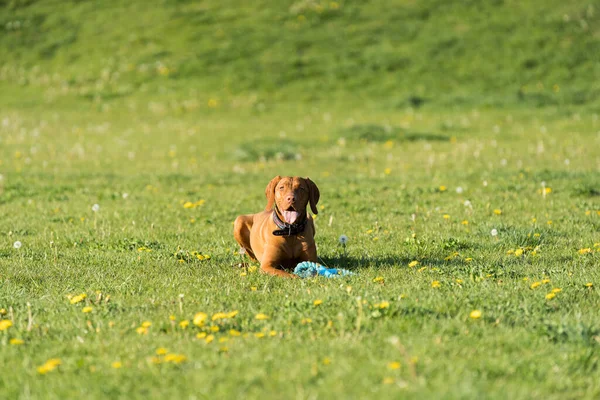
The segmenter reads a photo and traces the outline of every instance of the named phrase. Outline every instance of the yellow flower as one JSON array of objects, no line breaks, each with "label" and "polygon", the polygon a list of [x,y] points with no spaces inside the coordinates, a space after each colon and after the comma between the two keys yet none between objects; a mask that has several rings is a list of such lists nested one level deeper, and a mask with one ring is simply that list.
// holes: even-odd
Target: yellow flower
[{"label": "yellow flower", "polygon": [[206,321],[208,317],[209,316],[205,313],[203,312],[199,312],[197,313],[196,313],[193,320],[193,324],[200,327],[203,326]]},{"label": "yellow flower", "polygon": [[463,279],[458,278],[454,280],[457,282],[455,283],[461,284],[463,283]]},{"label": "yellow flower", "polygon": [[494,209],[493,211],[495,215],[500,215],[502,214],[502,210],[500,209]]},{"label": "yellow flower", "polygon": [[255,286],[251,286],[250,289],[252,291],[257,291],[257,287]]},{"label": "yellow flower", "polygon": [[540,286],[542,283],[538,281],[534,282],[530,285],[531,290],[532,289],[534,289]]},{"label": "yellow flower", "polygon": [[583,249],[579,249],[578,252],[579,254],[584,255],[582,254],[587,254],[592,253],[592,249],[590,248],[581,248]]},{"label": "yellow flower", "polygon": [[516,257],[520,257],[522,254],[523,256],[524,250],[520,248],[516,250],[515,250],[514,254]]},{"label": "yellow flower", "polygon": [[207,336],[206,335],[205,342],[208,343],[212,343],[210,342],[214,341],[215,336],[211,334]]},{"label": "yellow flower", "polygon": [[11,320],[0,320],[0,331],[4,331],[14,325],[13,324]]},{"label": "yellow flower", "polygon": [[189,325],[189,320],[182,320],[181,322],[180,320],[179,326],[183,329],[187,328]]},{"label": "yellow flower", "polygon": [[94,309],[90,306],[85,306],[87,307],[83,307],[82,310],[83,313],[91,313],[93,310]]},{"label": "yellow flower", "polygon": [[219,326],[213,325],[211,326],[210,327],[210,331],[213,332],[218,332],[220,330]]},{"label": "yellow flower", "polygon": [[221,337],[220,339],[219,337],[218,343],[224,343],[228,341],[230,339],[227,337]]},{"label": "yellow flower", "polygon": [[387,301],[383,301],[375,305],[375,307],[378,308],[382,309],[389,308],[390,303]]},{"label": "yellow flower", "polygon": [[442,192],[446,191],[447,189],[447,187],[443,185],[439,186],[439,191]]},{"label": "yellow flower", "polygon": [[585,284],[585,288],[586,287],[590,288],[593,287],[593,283],[591,282],[589,282]]},{"label": "yellow flower", "polygon": [[258,269],[258,267],[254,265],[252,265],[247,268],[248,272],[253,273],[257,271]]},{"label": "yellow flower", "polygon": [[558,293],[562,291],[562,289],[560,288],[553,288],[551,292],[554,293]]},{"label": "yellow flower", "polygon": [[375,283],[384,283],[384,278],[380,276],[379,276],[373,279],[374,284]]},{"label": "yellow flower", "polygon": [[254,336],[258,338],[262,338],[266,335],[265,334],[261,332],[258,332],[254,333]]},{"label": "yellow flower", "polygon": [[419,261],[415,260],[413,261],[412,261],[407,265],[412,268],[418,265],[419,263]]},{"label": "yellow flower", "polygon": [[75,304],[80,302],[84,300],[87,296],[85,293],[82,293],[82,294],[74,296],[70,298],[70,304]]},{"label": "yellow flower", "polygon": [[137,328],[136,327],[136,332],[141,335],[144,335],[148,333],[148,328],[146,328],[142,326]]},{"label": "yellow flower", "polygon": [[168,353],[168,350],[165,348],[160,347],[162,348],[157,348],[155,353],[158,355],[163,355]]},{"label": "yellow flower", "polygon": [[314,306],[318,306],[322,304],[323,302],[322,300],[318,299],[316,300],[314,300],[313,304]]},{"label": "yellow flower", "polygon": [[52,371],[56,369],[60,364],[61,366],[61,360],[57,358],[53,358],[55,359],[50,359],[46,361],[43,365],[38,367],[37,369],[38,373],[42,374],[42,375]]},{"label": "yellow flower", "polygon": [[460,223],[463,225],[469,225],[469,221],[468,220],[464,220]]},{"label": "yellow flower", "polygon": [[421,272],[425,271],[427,268],[426,266],[420,268],[416,271],[420,273]]},{"label": "yellow flower", "polygon": [[232,318],[236,316],[239,312],[240,311],[237,310],[233,311],[226,313],[227,318]]},{"label": "yellow flower", "polygon": [[268,317],[267,315],[262,313],[258,313],[257,315],[256,313],[255,319],[260,320],[267,320],[269,319],[269,315]]},{"label": "yellow flower", "polygon": [[234,337],[239,337],[241,334],[241,332],[234,329],[230,329],[229,332],[230,335]]},{"label": "yellow flower", "polygon": [[170,353],[165,355],[165,362],[171,362],[177,364],[179,364],[187,360],[186,356],[180,354],[176,354]]},{"label": "yellow flower", "polygon": [[205,332],[199,332],[198,334],[197,332],[196,338],[201,339],[205,338],[207,335],[207,333]]},{"label": "yellow flower", "polygon": [[24,341],[22,339],[14,338],[13,338],[8,342],[12,345],[20,345],[24,344]]},{"label": "yellow flower", "polygon": [[218,103],[216,99],[212,99],[212,98],[208,100],[208,107],[211,108],[216,108],[218,105]]},{"label": "yellow flower", "polygon": [[146,328],[148,328],[153,324],[149,321],[144,321],[141,325],[141,327]]},{"label": "yellow flower", "polygon": [[331,361],[328,357],[325,357],[322,361],[323,365],[330,365]]},{"label": "yellow flower", "polygon": [[303,324],[303,325],[312,323],[312,319],[310,318],[304,318],[301,320],[301,324]]},{"label": "yellow flower", "polygon": [[227,314],[222,312],[218,312],[212,316],[212,321],[228,318]]},{"label": "yellow flower", "polygon": [[450,215],[448,214],[444,214],[443,217],[445,219],[450,219]]},{"label": "yellow flower", "polygon": [[546,294],[545,298],[548,300],[549,300],[553,299],[556,295],[556,294],[551,292],[551,293]]},{"label": "yellow flower", "polygon": [[392,171],[391,168],[385,168],[384,173],[387,175],[391,174]]},{"label": "yellow flower", "polygon": [[169,318],[169,320],[174,321],[176,320],[176,316],[174,315],[170,315]]},{"label": "yellow flower", "polygon": [[466,262],[470,262],[474,259],[470,257],[466,258],[463,260]]},{"label": "yellow flower", "polygon": [[112,369],[113,368],[116,369],[120,369],[122,367],[122,363],[120,361],[116,361],[111,364]]},{"label": "yellow flower", "polygon": [[273,330],[272,329],[269,333],[269,336],[273,337],[277,335],[277,331]]},{"label": "yellow flower", "polygon": [[432,281],[431,286],[433,288],[438,288],[442,285],[441,284],[439,281],[435,280],[436,281]]},{"label": "yellow flower", "polygon": [[4,315],[8,313],[7,312],[6,309],[2,308],[1,310],[0,308],[0,315]]},{"label": "yellow flower", "polygon": [[469,317],[473,319],[477,319],[481,318],[482,314],[483,313],[479,310],[474,310],[470,313]]},{"label": "yellow flower", "polygon": [[401,368],[401,363],[396,361],[395,362],[391,362],[387,364],[387,367],[392,370],[396,370]]},{"label": "yellow flower", "polygon": [[544,278],[541,282],[543,283],[541,284],[546,284],[550,282],[550,279],[546,278]]}]

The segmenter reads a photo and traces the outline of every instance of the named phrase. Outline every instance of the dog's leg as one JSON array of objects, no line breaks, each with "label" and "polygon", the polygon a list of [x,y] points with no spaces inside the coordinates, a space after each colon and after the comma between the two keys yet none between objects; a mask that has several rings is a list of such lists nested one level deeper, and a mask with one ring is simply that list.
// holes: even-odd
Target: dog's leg
[{"label": "dog's leg", "polygon": [[237,217],[234,223],[234,236],[239,245],[243,248],[248,256],[253,260],[258,261],[251,247],[250,242],[250,233],[253,223],[253,215],[243,215]]},{"label": "dog's leg", "polygon": [[297,276],[293,274],[287,272],[278,268],[281,263],[279,261],[288,257],[284,254],[283,254],[280,246],[267,245],[264,250],[261,263],[261,272],[269,275],[273,275],[282,277],[293,278],[297,278]]}]

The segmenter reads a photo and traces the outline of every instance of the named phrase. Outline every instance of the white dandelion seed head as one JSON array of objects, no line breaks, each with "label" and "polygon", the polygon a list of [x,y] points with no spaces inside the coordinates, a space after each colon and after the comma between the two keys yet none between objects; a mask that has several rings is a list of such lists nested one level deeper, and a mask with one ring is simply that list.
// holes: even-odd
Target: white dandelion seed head
[{"label": "white dandelion seed head", "polygon": [[456,193],[460,194],[463,193],[464,189],[463,188],[459,186],[459,187],[456,188]]},{"label": "white dandelion seed head", "polygon": [[465,207],[472,207],[472,203],[468,200],[464,200],[466,201],[463,203]]},{"label": "white dandelion seed head", "polygon": [[491,235],[495,237],[496,235],[497,237],[498,233],[497,228],[496,230],[495,228],[491,230]]},{"label": "white dandelion seed head", "polygon": [[345,235],[341,235],[339,238],[339,243],[343,245],[345,245],[348,241],[348,237]]},{"label": "white dandelion seed head", "polygon": [[92,207],[92,211],[97,212],[99,211],[100,207],[98,204],[94,204]]},{"label": "white dandelion seed head", "polygon": [[123,199],[127,199],[129,195],[128,193],[123,193],[122,196]]},{"label": "white dandelion seed head", "polygon": [[13,245],[14,248],[17,249],[21,248],[22,247],[22,243],[19,241],[15,241]]},{"label": "white dandelion seed head", "polygon": [[482,183],[484,187],[487,187],[488,185],[488,183],[485,179]]}]

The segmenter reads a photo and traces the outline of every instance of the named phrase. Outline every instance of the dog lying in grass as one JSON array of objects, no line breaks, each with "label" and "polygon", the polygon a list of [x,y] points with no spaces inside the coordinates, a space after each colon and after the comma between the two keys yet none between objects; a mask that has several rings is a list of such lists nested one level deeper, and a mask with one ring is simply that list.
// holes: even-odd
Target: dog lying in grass
[{"label": "dog lying in grass", "polygon": [[285,270],[292,270],[299,262],[306,261],[317,262],[317,253],[314,239],[315,233],[314,220],[305,210],[309,204],[313,213],[318,214],[317,205],[320,195],[319,189],[309,178],[276,176],[268,184],[265,191],[267,201],[266,210],[255,214],[242,215],[237,217],[234,224],[234,236],[236,240],[250,258],[260,262],[262,272],[283,277],[296,277]]}]

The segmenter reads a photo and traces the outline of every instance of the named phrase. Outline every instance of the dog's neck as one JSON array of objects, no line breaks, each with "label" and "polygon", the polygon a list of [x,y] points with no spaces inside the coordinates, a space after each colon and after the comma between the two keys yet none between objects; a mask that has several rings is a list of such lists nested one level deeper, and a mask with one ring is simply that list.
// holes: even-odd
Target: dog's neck
[{"label": "dog's neck", "polygon": [[276,204],[273,211],[273,220],[279,229],[272,231],[273,235],[278,236],[293,236],[303,232],[306,226],[307,221],[306,212],[303,213],[299,221],[296,221],[292,224],[287,223],[281,218],[279,210]]}]

